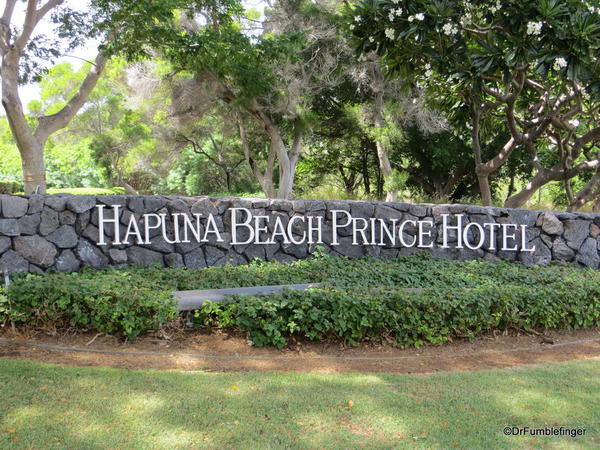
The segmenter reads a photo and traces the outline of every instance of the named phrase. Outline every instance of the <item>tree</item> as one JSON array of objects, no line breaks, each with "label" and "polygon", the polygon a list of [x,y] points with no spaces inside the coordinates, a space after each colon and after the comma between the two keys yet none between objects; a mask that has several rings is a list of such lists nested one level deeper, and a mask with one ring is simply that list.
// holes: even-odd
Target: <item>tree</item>
[{"label": "tree", "polygon": [[[375,52],[383,57],[387,71],[426,85],[431,96],[454,100],[453,107],[467,107],[470,117],[471,145],[483,202],[486,206],[492,203],[489,177],[507,163],[517,149],[524,149],[530,156],[534,174],[523,189],[505,201],[507,207],[520,207],[537,189],[550,181],[567,181],[585,172],[597,173],[600,168],[600,126],[596,117],[600,106],[600,66],[597,57],[600,47],[600,9],[590,3],[577,0],[526,0],[498,1],[494,4],[484,1],[467,2],[446,0],[433,2],[426,0],[392,0],[381,2],[363,1],[352,12],[352,28],[358,40],[358,52],[365,55]],[[481,141],[484,128],[492,129],[499,121],[509,133],[508,139],[497,153],[485,159]],[[583,192],[573,197],[572,208],[579,207],[592,192],[598,178],[593,176]],[[541,151],[552,151],[556,157],[548,158],[549,165],[543,165]]]},{"label": "tree", "polygon": [[[337,72],[339,59],[345,50],[340,45],[332,11],[303,0],[284,0],[274,3],[267,12],[261,34],[251,35],[240,28],[240,23],[221,23],[217,26],[198,26],[184,34],[181,41],[172,43],[165,51],[177,70],[194,72],[195,76],[189,83],[197,82],[239,111],[240,119],[238,123],[247,161],[252,162],[246,145],[244,117],[249,117],[256,121],[269,138],[271,149],[269,159],[277,157],[279,180],[276,197],[289,198],[292,194],[296,167],[312,124],[310,107],[311,99],[328,87],[338,82]],[[268,162],[266,173],[262,174],[253,166],[253,171],[266,192],[270,191],[267,178],[273,166]]]},{"label": "tree", "polygon": [[[64,6],[64,0],[27,0],[24,19],[20,27],[13,23],[18,0],[6,0],[0,21],[0,43],[2,104],[6,112],[12,133],[21,154],[25,192],[46,192],[46,173],[44,159],[44,148],[49,137],[57,131],[67,126],[84,104],[100,78],[110,55],[125,48],[124,42],[138,42],[137,52],[129,51],[130,56],[139,55],[144,52],[141,43],[150,43],[155,40],[161,40],[156,24],[171,20],[173,16],[173,9],[179,4],[174,0],[161,0],[150,4],[133,0],[92,0],[89,8],[84,13]],[[73,49],[89,38],[98,38],[103,42],[95,59],[90,65],[87,75],[73,95],[59,111],[38,117],[36,123],[29,124],[19,94],[20,83],[37,79],[45,68],[40,59],[54,60],[63,51]],[[55,29],[55,34],[59,39],[50,39],[35,33],[38,27],[48,16]]]}]

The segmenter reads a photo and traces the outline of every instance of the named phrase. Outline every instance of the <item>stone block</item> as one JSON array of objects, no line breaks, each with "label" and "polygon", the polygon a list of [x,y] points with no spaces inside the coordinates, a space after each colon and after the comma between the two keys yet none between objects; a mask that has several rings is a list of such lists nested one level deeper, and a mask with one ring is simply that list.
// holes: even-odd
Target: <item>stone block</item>
[{"label": "stone block", "polygon": [[71,196],[67,198],[66,205],[68,209],[77,214],[83,213],[88,211],[95,207],[97,202],[96,197],[92,196]]},{"label": "stone block", "polygon": [[43,236],[47,236],[48,235],[57,229],[60,225],[58,212],[50,207],[44,207],[44,208],[41,214],[41,220],[39,229],[39,233]]},{"label": "stone block", "polygon": [[21,197],[9,195],[1,195],[1,206],[2,216],[5,218],[19,218],[24,216],[27,212],[29,208],[29,203],[27,199]]},{"label": "stone block", "polygon": [[600,252],[598,248],[598,243],[596,239],[592,238],[587,238],[581,246],[578,252],[576,257],[576,261],[585,266],[590,267],[594,269],[598,269],[600,265]]},{"label": "stone block", "polygon": [[0,270],[6,270],[10,273],[15,273],[28,272],[30,264],[25,258],[16,252],[12,250],[7,250],[0,258]]},{"label": "stone block", "polygon": [[109,262],[108,258],[103,253],[99,248],[93,245],[85,239],[80,239],[79,243],[76,249],[76,253],[79,258],[84,265],[89,266],[95,269],[102,269],[107,267]]},{"label": "stone block", "polygon": [[48,268],[54,265],[57,254],[58,253],[55,246],[45,239],[39,236],[21,236],[14,238],[14,250],[31,263],[43,268]]},{"label": "stone block", "polygon": [[71,250],[64,250],[57,259],[55,267],[58,271],[68,273],[79,271],[81,264],[75,255]]},{"label": "stone block", "polygon": [[18,222],[16,219],[0,219],[0,235],[9,236],[16,236],[20,235],[20,230]]},{"label": "stone block", "polygon": [[55,244],[58,248],[63,249],[73,248],[77,246],[78,240],[79,238],[75,231],[74,227],[67,225],[63,225],[53,232],[47,236],[47,240]]}]

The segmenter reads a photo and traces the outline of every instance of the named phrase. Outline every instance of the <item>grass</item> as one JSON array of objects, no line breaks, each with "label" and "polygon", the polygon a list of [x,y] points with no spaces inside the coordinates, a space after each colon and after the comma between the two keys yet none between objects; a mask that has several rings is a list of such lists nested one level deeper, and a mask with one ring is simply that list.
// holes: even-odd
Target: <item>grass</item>
[{"label": "grass", "polygon": [[[597,448],[600,438],[600,405],[598,401],[600,360],[553,364],[524,369],[510,369],[425,376],[366,374],[227,373],[134,371],[100,368],[75,368],[1,359],[0,364],[0,448],[72,448],[83,449],[106,448],[357,448],[363,446],[370,448]],[[584,437],[503,436],[503,427],[512,425],[535,427],[558,426],[587,428]]]},{"label": "grass", "polygon": [[125,195],[125,190],[120,187],[115,187],[113,188],[64,188],[48,189],[47,192],[49,194],[62,194],[85,195]]}]

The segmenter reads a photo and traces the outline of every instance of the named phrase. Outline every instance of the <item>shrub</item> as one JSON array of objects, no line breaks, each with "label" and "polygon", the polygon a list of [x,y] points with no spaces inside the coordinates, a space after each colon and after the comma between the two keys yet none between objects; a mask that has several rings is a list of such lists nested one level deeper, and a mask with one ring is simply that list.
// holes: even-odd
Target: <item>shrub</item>
[{"label": "shrub", "polygon": [[71,327],[81,330],[92,330],[112,334],[120,334],[133,341],[138,335],[158,328],[176,317],[176,303],[169,291],[162,290],[154,284],[146,282],[125,272],[111,271],[97,276],[91,272],[80,274],[64,274],[56,273],[45,276],[28,275],[14,280],[7,291],[11,303],[4,316],[14,323],[26,323],[31,326],[42,328],[62,328]]},{"label": "shrub", "polygon": [[0,181],[0,194],[13,194],[17,192],[22,192],[23,190],[23,184],[15,181]]},{"label": "shrub", "polygon": [[567,329],[600,326],[600,284],[593,285],[582,279],[551,283],[534,289],[524,286],[490,284],[474,288],[430,288],[417,291],[405,291],[399,290],[374,293],[354,293],[331,289],[316,289],[302,292],[290,291],[267,297],[235,297],[233,303],[209,304],[194,314],[199,322],[225,328],[235,326],[248,332],[249,339],[257,346],[272,345],[282,348],[292,335],[315,340],[330,338],[340,339],[352,345],[368,340],[381,340],[382,336],[390,338],[399,346],[419,346],[426,342],[438,344],[454,337],[473,337],[488,330],[513,328],[527,330],[551,328]]}]

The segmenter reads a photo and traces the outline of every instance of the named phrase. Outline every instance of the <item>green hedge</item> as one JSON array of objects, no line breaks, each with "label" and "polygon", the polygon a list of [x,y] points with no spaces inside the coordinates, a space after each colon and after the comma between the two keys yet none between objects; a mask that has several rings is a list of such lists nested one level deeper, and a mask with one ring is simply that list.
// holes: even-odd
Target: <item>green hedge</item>
[{"label": "green hedge", "polygon": [[[13,322],[43,329],[70,328],[122,335],[131,339],[161,326],[176,317],[176,304],[169,292],[182,290],[322,282],[322,288],[305,292],[287,292],[281,295],[257,298],[239,297],[231,304],[206,305],[195,317],[200,324],[245,330],[256,346],[271,344],[282,347],[292,335],[313,339],[335,338],[351,343],[386,338],[401,346],[420,345],[425,342],[439,343],[456,336],[472,337],[485,331],[515,327],[524,329],[577,328],[600,325],[600,271],[570,266],[528,267],[513,263],[463,262],[433,259],[424,254],[390,260],[368,258],[351,260],[322,255],[286,265],[261,262],[235,267],[214,267],[198,270],[151,268],[112,269],[101,271],[86,270],[76,274],[54,273],[16,277],[4,296],[0,291],[0,323]],[[423,290],[407,292],[405,288],[419,288]]]},{"label": "green hedge", "polygon": [[3,308],[0,303],[0,319],[4,308],[5,320],[17,324],[26,324],[40,329],[74,328],[80,330],[93,330],[110,334],[118,334],[132,340],[139,335],[158,328],[176,317],[176,303],[169,290],[162,290],[153,283],[148,283],[125,272],[111,271],[95,275],[92,271],[81,274],[67,274],[55,273],[44,276],[28,275],[13,282],[7,290]]},{"label": "green hedge", "polygon": [[259,347],[269,344],[282,348],[291,336],[302,336],[314,341],[329,338],[340,339],[352,345],[365,341],[381,341],[383,335],[399,346],[419,346],[426,342],[439,344],[453,337],[473,337],[487,331],[513,328],[528,330],[551,328],[570,329],[600,326],[600,285],[591,285],[582,279],[576,282],[554,283],[533,289],[525,286],[495,285],[472,288],[430,288],[415,292],[392,291],[373,294],[360,294],[332,289],[316,289],[304,292],[292,291],[267,297],[236,297],[234,302],[225,304],[210,303],[195,313],[195,319],[203,324],[224,328],[236,327],[248,332],[250,340]]},{"label": "green hedge", "polygon": [[19,182],[13,181],[0,181],[0,194],[12,194],[23,191],[23,184]]}]

